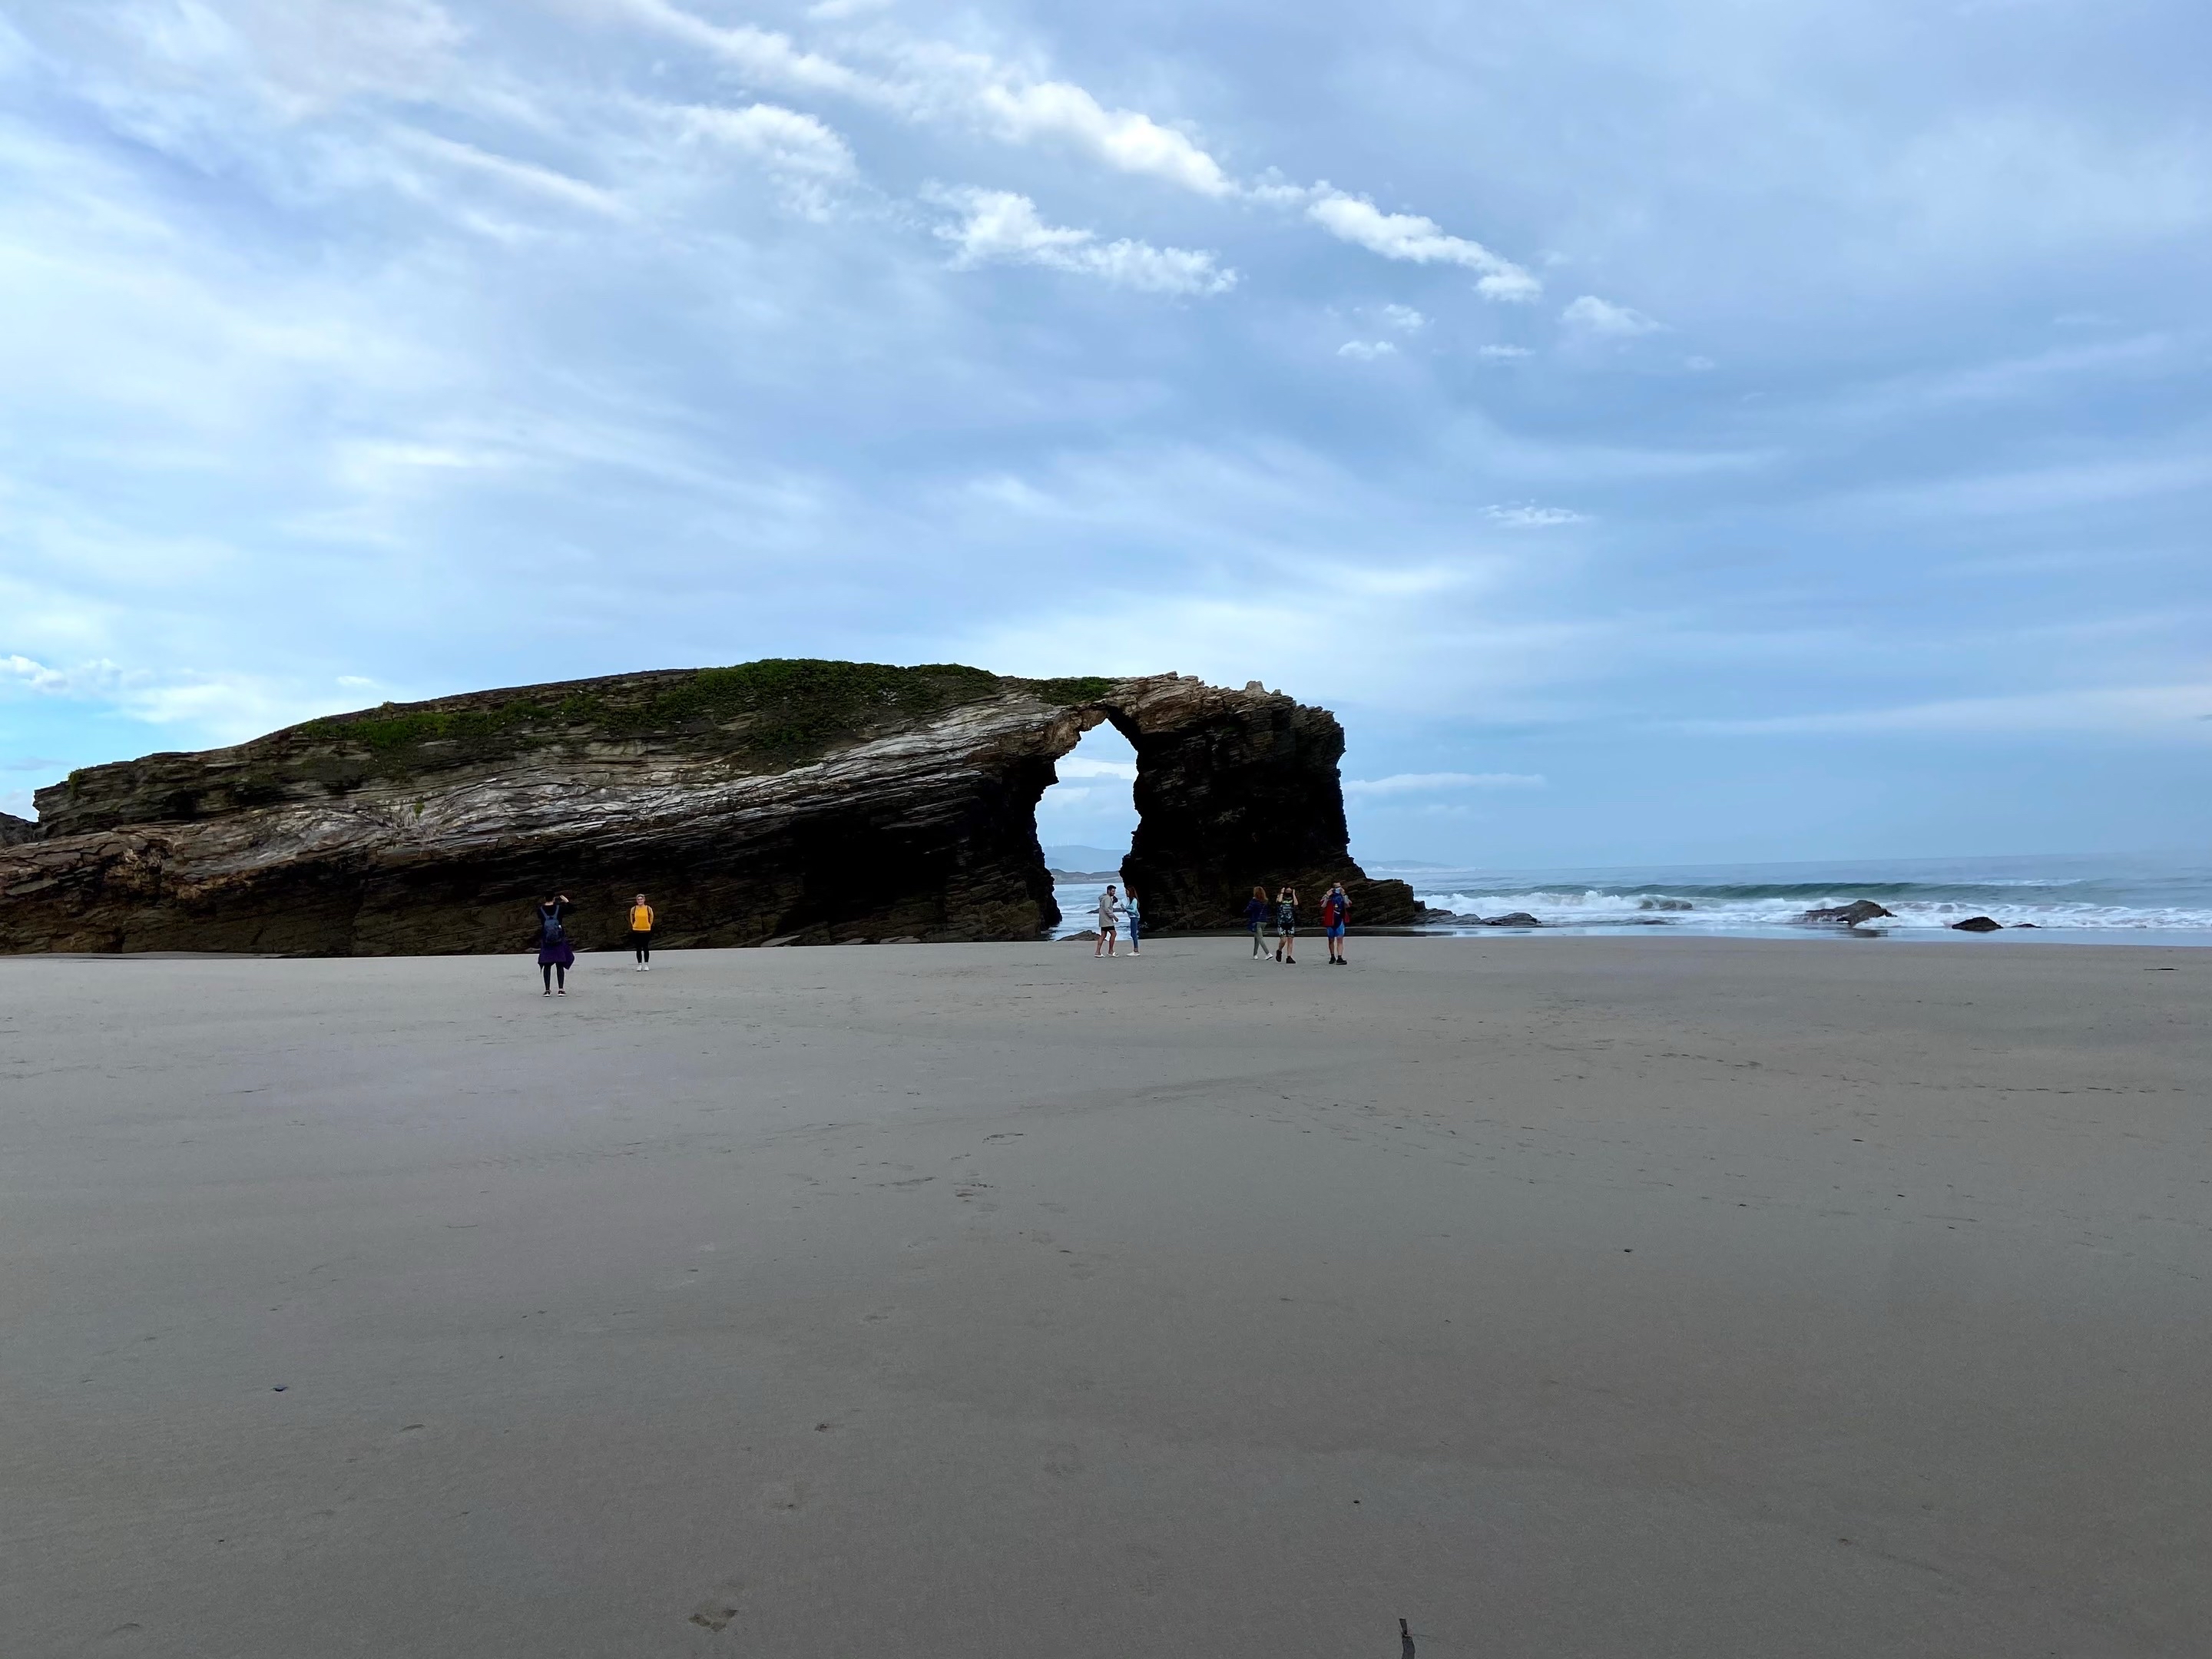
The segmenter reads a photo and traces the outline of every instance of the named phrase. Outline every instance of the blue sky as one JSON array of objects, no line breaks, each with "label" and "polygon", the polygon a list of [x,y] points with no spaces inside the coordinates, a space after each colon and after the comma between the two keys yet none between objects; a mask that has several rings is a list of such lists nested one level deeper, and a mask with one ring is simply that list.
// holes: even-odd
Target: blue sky
[{"label": "blue sky", "polygon": [[[2192,846],[2208,828],[2212,505],[2212,133],[2201,88],[2212,14],[2187,0],[1784,1],[923,6],[913,0],[736,4],[726,0],[129,0],[100,7],[0,0],[0,807],[79,763],[232,740],[315,713],[489,685],[782,654],[969,661],[1010,672],[1181,672],[1282,688],[1343,716],[1357,851],[1508,865],[2112,850]],[[1110,770],[1047,835],[1081,842],[1113,817]]]}]

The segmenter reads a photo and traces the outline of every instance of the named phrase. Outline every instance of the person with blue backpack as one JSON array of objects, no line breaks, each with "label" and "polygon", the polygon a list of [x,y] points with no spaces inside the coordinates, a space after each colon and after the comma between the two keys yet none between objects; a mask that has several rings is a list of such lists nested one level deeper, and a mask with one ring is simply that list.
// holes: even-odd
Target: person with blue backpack
[{"label": "person with blue backpack", "polygon": [[[546,996],[564,995],[566,969],[574,963],[574,953],[565,931],[565,917],[574,908],[568,895],[560,892],[538,903],[536,909],[539,929],[539,946],[537,957]],[[555,988],[556,974],[560,983],[557,993]]]}]

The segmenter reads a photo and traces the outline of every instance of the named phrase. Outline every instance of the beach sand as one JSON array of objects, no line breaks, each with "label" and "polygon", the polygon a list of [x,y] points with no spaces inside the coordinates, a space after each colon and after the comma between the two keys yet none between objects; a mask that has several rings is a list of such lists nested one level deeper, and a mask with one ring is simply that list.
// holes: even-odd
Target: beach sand
[{"label": "beach sand", "polygon": [[2202,1655],[2212,1630],[2212,1180],[2204,1009],[2212,954],[2189,951],[1639,939],[1354,940],[1352,969],[1249,964],[1243,940],[1164,940],[1111,963],[1076,945],[867,947],[584,957],[567,1000],[541,1000],[529,960],[0,960],[0,1654],[46,1655],[902,1656],[1397,1656],[1403,1615],[1421,1656]]}]

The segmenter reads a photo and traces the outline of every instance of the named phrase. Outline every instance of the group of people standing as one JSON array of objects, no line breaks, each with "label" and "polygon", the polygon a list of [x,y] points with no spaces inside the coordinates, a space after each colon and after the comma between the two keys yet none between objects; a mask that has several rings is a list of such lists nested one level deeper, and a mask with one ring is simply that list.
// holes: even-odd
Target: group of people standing
[{"label": "group of people standing", "polygon": [[[1285,884],[1271,902],[1264,887],[1256,885],[1244,911],[1255,959],[1266,957],[1266,931],[1272,921],[1275,933],[1274,960],[1285,965],[1296,965],[1295,944],[1298,924],[1299,897],[1295,888]],[[1134,889],[1121,891],[1109,883],[1097,902],[1097,939],[1093,956],[1114,956],[1119,934],[1125,931],[1133,954],[1139,954],[1140,908]],[[1321,911],[1329,965],[1348,965],[1345,945],[1351,902],[1340,879],[1332,884],[1322,901]]]},{"label": "group of people standing", "polygon": [[[1296,965],[1295,945],[1298,923],[1299,898],[1295,888],[1285,884],[1271,902],[1263,886],[1255,886],[1244,910],[1252,941],[1252,958],[1263,959],[1267,954],[1265,935],[1269,921],[1273,922],[1276,936],[1274,960],[1285,965]],[[1349,965],[1344,947],[1351,903],[1340,879],[1333,884],[1322,902],[1322,916],[1329,965]]]},{"label": "group of people standing", "polygon": [[[555,893],[535,906],[540,939],[537,957],[546,997],[566,996],[566,975],[576,955],[566,929],[566,920],[574,907],[567,893]],[[1285,884],[1271,902],[1264,887],[1255,886],[1245,909],[1255,960],[1266,957],[1265,933],[1271,921],[1275,930],[1275,961],[1294,966],[1299,901],[1296,889]],[[1125,933],[1133,955],[1140,954],[1141,910],[1134,888],[1121,890],[1109,883],[1097,902],[1098,937],[1094,956],[1115,956],[1119,938]],[[1350,901],[1340,880],[1332,885],[1321,904],[1329,965],[1348,965],[1344,951]],[[638,893],[629,912],[629,938],[636,971],[648,971],[655,915],[644,893]]]},{"label": "group of people standing", "polygon": [[1125,924],[1132,956],[1140,953],[1141,916],[1138,896],[1133,887],[1120,894],[1114,884],[1108,884],[1097,903],[1099,938],[1093,955],[1114,956],[1118,928]]},{"label": "group of people standing", "polygon": [[[567,893],[556,893],[539,902],[535,908],[540,937],[537,957],[546,996],[565,996],[565,972],[574,963],[574,949],[566,932],[566,919],[574,908]],[[629,913],[630,945],[635,954],[635,971],[648,971],[655,915],[644,893],[637,893]]]}]

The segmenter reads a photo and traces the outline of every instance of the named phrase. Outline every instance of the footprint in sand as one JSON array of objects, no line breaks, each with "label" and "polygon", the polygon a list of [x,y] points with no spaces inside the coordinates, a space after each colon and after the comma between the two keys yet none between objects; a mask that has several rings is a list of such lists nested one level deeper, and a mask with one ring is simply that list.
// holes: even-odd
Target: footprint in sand
[{"label": "footprint in sand", "polygon": [[713,1633],[720,1633],[733,1621],[738,1613],[739,1586],[733,1581],[720,1585],[689,1615],[688,1622],[700,1626]]}]

